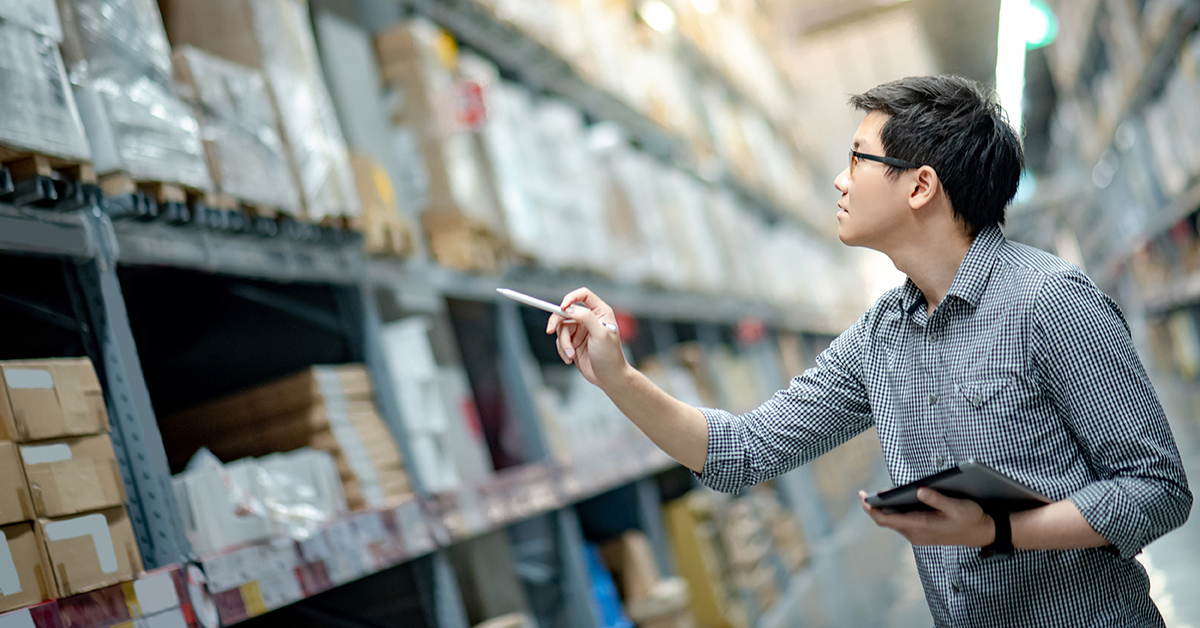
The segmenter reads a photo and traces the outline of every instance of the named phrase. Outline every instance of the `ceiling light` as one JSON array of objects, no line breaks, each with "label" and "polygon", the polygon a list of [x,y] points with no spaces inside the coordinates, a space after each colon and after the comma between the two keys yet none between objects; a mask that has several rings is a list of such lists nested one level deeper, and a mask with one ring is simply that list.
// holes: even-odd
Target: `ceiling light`
[{"label": "ceiling light", "polygon": [[997,92],[1000,98],[1000,103],[1006,112],[1010,123],[1020,136],[1022,129],[1022,105],[1025,83],[1026,21],[1030,12],[1030,0],[1002,0],[999,15],[999,24],[997,44],[997,58],[995,74]]},{"label": "ceiling light", "polygon": [[717,12],[719,8],[719,0],[692,0],[692,4],[696,11],[705,15],[710,15]]},{"label": "ceiling light", "polygon": [[645,23],[655,30],[664,33],[668,32],[674,29],[676,20],[675,14],[670,7],[660,0],[649,0],[642,3],[638,11],[640,16]]},{"label": "ceiling light", "polygon": [[1044,0],[1030,0],[1025,21],[1025,37],[1027,49],[1036,49],[1047,45],[1053,42],[1058,34],[1059,24],[1056,16]]}]

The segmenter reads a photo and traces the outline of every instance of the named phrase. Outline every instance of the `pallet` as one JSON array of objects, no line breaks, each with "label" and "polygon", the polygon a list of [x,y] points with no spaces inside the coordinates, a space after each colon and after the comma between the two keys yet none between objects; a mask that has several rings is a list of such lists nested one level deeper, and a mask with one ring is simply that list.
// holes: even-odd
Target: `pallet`
[{"label": "pallet", "polygon": [[192,211],[198,201],[205,197],[206,192],[175,183],[159,181],[142,181],[125,172],[116,172],[100,176],[100,185],[108,201],[106,209],[112,218],[130,218],[144,220],[162,219],[175,224],[191,223],[193,215]]},{"label": "pallet", "polygon": [[0,200],[14,205],[46,207],[64,211],[71,211],[101,203],[101,196],[95,172],[89,161],[59,158],[43,154],[0,146]]}]

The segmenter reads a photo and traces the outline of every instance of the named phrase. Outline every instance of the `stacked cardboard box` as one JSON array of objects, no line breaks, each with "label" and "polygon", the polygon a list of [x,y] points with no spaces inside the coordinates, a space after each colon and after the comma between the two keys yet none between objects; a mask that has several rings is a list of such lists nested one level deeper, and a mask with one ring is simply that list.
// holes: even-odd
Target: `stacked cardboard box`
[{"label": "stacked cardboard box", "polygon": [[0,119],[0,144],[7,148],[72,160],[89,161],[90,151],[59,50],[63,35],[57,9],[53,0],[7,0],[0,3],[0,41],[3,47],[0,63],[5,77],[5,89],[0,90],[0,108],[5,114]]},{"label": "stacked cardboard box", "polygon": [[177,469],[198,450],[204,446],[223,461],[232,461],[245,457],[256,457],[308,447],[327,452],[335,459],[351,509],[382,507],[391,500],[408,494],[411,490],[403,460],[395,441],[375,407],[369,375],[364,365],[315,366],[297,374],[249,389],[174,415],[160,422],[165,445],[173,464]]},{"label": "stacked cardboard box", "polygon": [[140,553],[125,506],[125,489],[108,432],[109,426],[100,386],[90,362],[86,358],[0,362],[0,604],[0,612],[46,600],[73,595],[133,579],[142,571]]},{"label": "stacked cardboard box", "polygon": [[345,141],[319,64],[307,3],[301,0],[161,0],[171,43],[176,46],[191,45],[229,60],[262,71],[279,118],[291,169],[307,219],[316,222],[358,219],[361,209]]},{"label": "stacked cardboard box", "polygon": [[689,606],[690,598],[688,584],[684,578],[662,578],[648,541],[644,534],[639,531],[631,531],[601,546],[601,552],[605,565],[611,572],[627,613],[639,628],[689,628],[694,625],[694,618]]},{"label": "stacked cardboard box", "polygon": [[748,594],[749,598],[754,600],[758,609],[765,610],[771,606],[780,593],[778,581],[771,562],[772,538],[761,511],[751,499],[732,499],[720,509],[718,517],[722,541],[729,559],[734,586]]},{"label": "stacked cardboard box", "polygon": [[716,628],[744,628],[749,625],[747,611],[735,591],[729,560],[720,541],[720,530],[714,518],[715,511],[714,494],[700,491],[692,491],[686,495],[664,505],[664,514],[672,544],[677,573],[687,581],[691,599],[691,607],[698,625]]},{"label": "stacked cardboard box", "polygon": [[460,77],[456,44],[450,36],[427,21],[417,20],[400,24],[376,36],[376,46],[383,81],[387,85],[394,147],[405,171],[406,204],[419,212],[433,256],[442,264],[455,269],[487,272],[497,270],[506,233],[478,131],[487,115],[481,86]]}]

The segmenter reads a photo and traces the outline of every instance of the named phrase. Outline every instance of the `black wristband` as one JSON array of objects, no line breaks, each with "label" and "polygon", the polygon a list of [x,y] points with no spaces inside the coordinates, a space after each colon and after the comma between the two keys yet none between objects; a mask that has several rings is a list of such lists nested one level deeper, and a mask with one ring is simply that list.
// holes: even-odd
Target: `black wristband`
[{"label": "black wristband", "polygon": [[992,544],[982,548],[979,553],[980,558],[1003,558],[1011,555],[1014,550],[1012,541],[1011,524],[1008,512],[1000,509],[985,509],[985,512],[993,519],[995,530],[995,536]]}]

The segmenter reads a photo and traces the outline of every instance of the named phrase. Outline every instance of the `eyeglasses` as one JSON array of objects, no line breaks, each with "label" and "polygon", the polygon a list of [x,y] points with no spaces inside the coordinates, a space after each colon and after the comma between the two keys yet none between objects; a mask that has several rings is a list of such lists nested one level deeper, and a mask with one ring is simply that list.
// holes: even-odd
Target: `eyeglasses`
[{"label": "eyeglasses", "polygon": [[850,165],[850,175],[852,176],[857,165],[860,159],[874,161],[897,168],[904,169],[913,169],[920,168],[921,165],[901,159],[883,156],[879,156],[856,151],[852,149],[849,153]]}]

